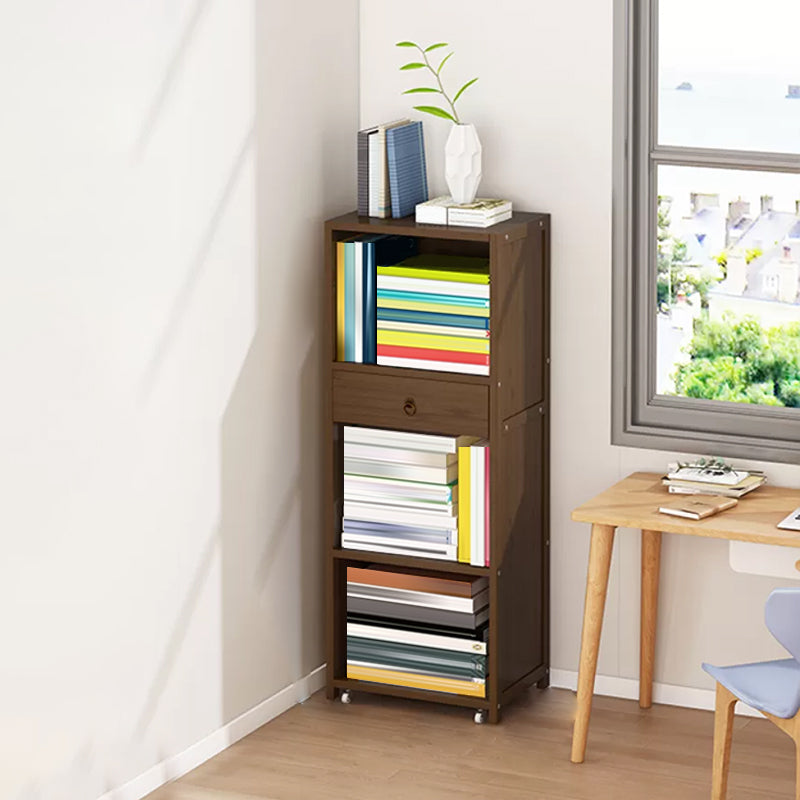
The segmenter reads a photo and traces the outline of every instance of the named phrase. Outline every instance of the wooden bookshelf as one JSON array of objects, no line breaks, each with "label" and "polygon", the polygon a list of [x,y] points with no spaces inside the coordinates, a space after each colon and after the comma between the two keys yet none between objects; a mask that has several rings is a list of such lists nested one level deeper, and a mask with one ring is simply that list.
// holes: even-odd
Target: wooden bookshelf
[{"label": "wooden bookshelf", "polygon": [[[412,218],[381,220],[350,213],[325,222],[327,309],[326,332],[326,505],[325,520],[328,698],[333,699],[343,692],[366,692],[428,700],[485,711],[489,722],[499,722],[501,708],[532,684],[549,685],[549,543],[550,219],[548,214],[515,213],[511,220],[486,229],[416,224]],[[383,233],[416,237],[421,253],[443,253],[490,258],[491,375],[483,376],[336,362],[336,242],[359,233]],[[490,543],[491,567],[478,567],[463,563],[350,550],[340,548],[343,495],[343,425],[358,425],[453,436],[466,435],[488,437],[490,444]],[[489,629],[487,693],[486,699],[369,683],[346,678],[346,567],[371,563],[489,577]]]}]

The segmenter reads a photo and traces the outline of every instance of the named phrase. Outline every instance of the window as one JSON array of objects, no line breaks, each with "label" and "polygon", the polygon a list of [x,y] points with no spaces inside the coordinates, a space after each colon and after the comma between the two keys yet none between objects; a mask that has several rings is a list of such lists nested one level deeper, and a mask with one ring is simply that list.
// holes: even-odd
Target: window
[{"label": "window", "polygon": [[800,463],[800,61],[795,32],[800,29],[800,4],[793,0],[765,0],[755,6],[720,0],[616,0],[615,28],[614,261],[613,443]]}]

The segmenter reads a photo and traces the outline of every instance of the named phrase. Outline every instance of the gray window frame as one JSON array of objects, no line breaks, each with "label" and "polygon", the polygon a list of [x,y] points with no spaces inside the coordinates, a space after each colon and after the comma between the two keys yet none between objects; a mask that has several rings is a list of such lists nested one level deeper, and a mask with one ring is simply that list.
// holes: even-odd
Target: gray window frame
[{"label": "gray window frame", "polygon": [[665,396],[655,394],[656,315],[652,313],[656,274],[656,168],[662,164],[800,173],[800,155],[789,154],[663,146],[657,144],[658,33],[658,0],[614,0],[614,109],[612,226],[613,321],[612,342],[612,444],[800,464],[800,410]]}]

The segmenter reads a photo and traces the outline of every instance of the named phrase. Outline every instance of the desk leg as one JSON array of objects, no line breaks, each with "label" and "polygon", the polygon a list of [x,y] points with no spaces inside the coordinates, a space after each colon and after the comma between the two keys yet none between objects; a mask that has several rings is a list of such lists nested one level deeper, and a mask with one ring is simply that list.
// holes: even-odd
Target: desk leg
[{"label": "desk leg", "polygon": [[577,712],[574,726],[571,757],[572,763],[580,763],[584,761],[603,619],[615,530],[613,526],[593,524],[592,528],[585,601],[577,693]]},{"label": "desk leg", "polygon": [[661,539],[662,535],[660,531],[642,530],[641,572],[641,610],[640,633],[640,671],[639,704],[642,709],[650,708],[652,704],[652,693],[654,669],[658,590],[659,586]]}]

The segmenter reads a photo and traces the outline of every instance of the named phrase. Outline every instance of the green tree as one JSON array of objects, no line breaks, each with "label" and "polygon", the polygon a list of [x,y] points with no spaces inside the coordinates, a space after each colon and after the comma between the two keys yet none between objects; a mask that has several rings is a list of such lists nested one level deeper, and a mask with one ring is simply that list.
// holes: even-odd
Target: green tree
[{"label": "green tree", "polygon": [[730,312],[720,320],[696,320],[694,335],[688,350],[690,361],[678,367],[675,377],[676,394],[688,397],[736,402],[800,407],[800,323],[775,327],[765,330],[754,317],[735,318]]}]

